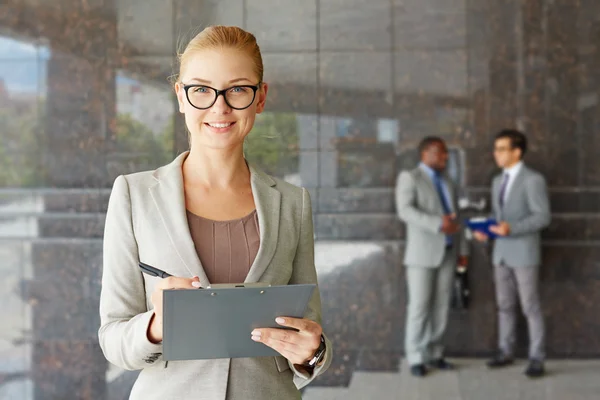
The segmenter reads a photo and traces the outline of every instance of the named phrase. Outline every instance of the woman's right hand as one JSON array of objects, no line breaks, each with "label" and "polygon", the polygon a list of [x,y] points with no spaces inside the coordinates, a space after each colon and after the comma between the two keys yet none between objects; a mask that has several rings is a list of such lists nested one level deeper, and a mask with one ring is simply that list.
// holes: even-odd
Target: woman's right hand
[{"label": "woman's right hand", "polygon": [[160,280],[157,284],[151,296],[151,301],[154,313],[149,326],[147,335],[149,340],[154,343],[160,343],[162,340],[162,331],[163,311],[162,307],[163,303],[163,294],[164,290],[175,289],[195,289],[200,288],[199,278],[196,276],[192,278],[185,278],[172,276]]}]

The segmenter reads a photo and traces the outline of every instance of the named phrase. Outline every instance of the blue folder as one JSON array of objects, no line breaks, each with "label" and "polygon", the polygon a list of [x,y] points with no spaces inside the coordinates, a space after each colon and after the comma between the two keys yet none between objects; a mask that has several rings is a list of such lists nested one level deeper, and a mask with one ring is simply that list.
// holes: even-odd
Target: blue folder
[{"label": "blue folder", "polygon": [[497,225],[497,221],[492,218],[479,217],[475,217],[466,220],[466,224],[468,228],[474,231],[479,231],[486,234],[489,238],[493,239],[498,236],[494,233],[490,232],[489,228],[492,226]]}]

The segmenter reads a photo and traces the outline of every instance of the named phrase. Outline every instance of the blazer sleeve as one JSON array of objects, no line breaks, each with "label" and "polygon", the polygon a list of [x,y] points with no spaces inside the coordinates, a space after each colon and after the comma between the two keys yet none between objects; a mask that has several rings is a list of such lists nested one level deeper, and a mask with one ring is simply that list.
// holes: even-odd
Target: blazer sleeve
[{"label": "blazer sleeve", "polygon": [[[302,188],[302,212],[299,239],[293,263],[293,271],[289,284],[318,284],[317,279],[317,275],[314,260],[314,236],[312,210],[309,192],[304,188]],[[294,373],[294,383],[298,389],[303,388],[328,369],[332,360],[332,345],[329,339],[324,334],[326,345],[326,353],[321,365],[316,367],[311,374],[297,369],[292,363],[288,361],[290,367]],[[304,317],[321,324],[321,305],[320,294],[318,285],[310,300]]]},{"label": "blazer sleeve", "polygon": [[526,199],[530,212],[527,217],[513,223],[511,225],[509,236],[516,236],[538,232],[549,225],[551,220],[551,215],[548,192],[546,182],[543,176],[535,174],[525,183]]},{"label": "blazer sleeve", "polygon": [[396,207],[399,218],[407,224],[412,224],[433,233],[439,233],[442,223],[442,218],[436,215],[429,214],[419,209],[416,205],[416,201],[415,184],[414,179],[408,171],[402,171],[397,178],[396,191]]},{"label": "blazer sleeve", "polygon": [[106,219],[104,237],[102,284],[100,300],[100,315],[101,325],[98,332],[100,346],[108,361],[126,370],[138,370],[155,364],[162,357],[162,344],[154,344],[147,339],[147,330],[154,311],[147,310],[144,282],[138,267],[138,249],[133,229],[131,201],[128,183],[124,176],[119,176],[115,181],[110,197]]}]

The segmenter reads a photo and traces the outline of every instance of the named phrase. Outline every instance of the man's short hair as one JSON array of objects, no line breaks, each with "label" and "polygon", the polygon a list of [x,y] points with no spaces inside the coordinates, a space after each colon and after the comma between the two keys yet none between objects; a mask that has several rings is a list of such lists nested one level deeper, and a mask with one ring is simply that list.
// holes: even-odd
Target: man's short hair
[{"label": "man's short hair", "polygon": [[419,154],[420,154],[427,150],[431,145],[436,144],[438,143],[443,144],[445,143],[443,139],[439,137],[435,136],[430,136],[423,138],[419,144],[418,151],[419,149]]},{"label": "man's short hair", "polygon": [[523,157],[527,150],[527,139],[524,133],[515,129],[504,129],[496,134],[495,140],[502,139],[509,139],[511,148],[519,148],[521,151],[521,157]]}]

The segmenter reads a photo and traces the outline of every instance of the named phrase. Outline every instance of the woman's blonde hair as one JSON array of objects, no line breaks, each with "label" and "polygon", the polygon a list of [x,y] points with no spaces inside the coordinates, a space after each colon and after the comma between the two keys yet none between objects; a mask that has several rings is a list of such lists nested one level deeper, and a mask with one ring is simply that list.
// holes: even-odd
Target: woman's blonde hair
[{"label": "woman's blonde hair", "polygon": [[246,52],[252,59],[254,63],[254,69],[260,83],[263,79],[263,62],[259,46],[254,35],[238,27],[232,26],[209,26],[203,30],[190,40],[183,51],[178,53],[179,69],[179,73],[176,79],[182,76],[190,60],[196,52],[209,49],[227,48],[231,48]]}]

